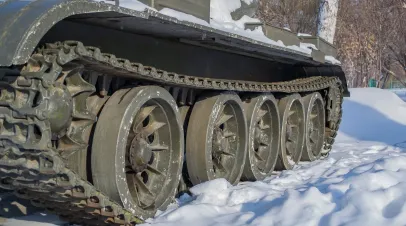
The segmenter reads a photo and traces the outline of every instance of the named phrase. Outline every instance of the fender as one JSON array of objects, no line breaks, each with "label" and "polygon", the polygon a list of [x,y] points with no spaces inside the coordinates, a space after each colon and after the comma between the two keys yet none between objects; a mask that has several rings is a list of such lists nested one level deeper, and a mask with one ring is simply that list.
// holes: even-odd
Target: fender
[{"label": "fender", "polygon": [[25,64],[41,39],[51,27],[61,20],[73,15],[90,13],[111,11],[137,17],[148,17],[145,13],[132,10],[104,3],[96,2],[85,0],[36,0],[32,1],[10,0],[0,2],[0,66],[7,66]]},{"label": "fender", "polygon": [[[163,38],[168,37],[177,38],[180,42],[208,48],[215,48],[222,44],[225,48],[220,51],[228,51],[236,54],[290,64],[298,66],[323,66],[320,62],[314,61],[311,55],[287,48],[259,41],[246,37],[212,28],[204,21],[200,23],[195,23],[179,20],[173,17],[167,16],[151,9],[143,11],[138,11],[102,2],[87,0],[0,0],[0,67],[25,64],[41,40],[54,25],[65,19],[85,24],[89,24],[134,33],[144,34]],[[344,84],[346,84],[345,76],[340,76]],[[185,32],[186,28],[190,32]]]},{"label": "fender", "polygon": [[[162,37],[174,37],[187,44],[198,45],[210,48],[214,46],[223,45],[234,53],[259,58],[265,58],[296,64],[321,65],[313,60],[311,55],[291,49],[259,41],[246,37],[212,28],[208,26],[207,22],[195,23],[179,20],[173,17],[167,16],[151,9],[143,11],[138,11],[102,2],[87,0],[33,0],[29,1],[17,0],[0,0],[0,66],[20,65],[26,63],[29,57],[43,36],[57,23],[65,19],[78,20],[82,23],[86,23],[136,33],[140,33]],[[185,34],[185,29],[190,30]],[[120,26],[124,24],[124,28]]]}]

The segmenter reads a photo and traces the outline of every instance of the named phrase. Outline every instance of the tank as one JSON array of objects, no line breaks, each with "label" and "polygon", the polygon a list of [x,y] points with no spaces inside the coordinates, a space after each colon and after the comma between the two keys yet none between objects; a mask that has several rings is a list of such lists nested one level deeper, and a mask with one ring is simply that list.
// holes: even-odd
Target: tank
[{"label": "tank", "polygon": [[[323,51],[335,52],[331,43],[309,53],[296,50],[302,42],[314,43],[317,38],[301,38],[290,32],[260,23],[246,23],[247,29],[262,29],[268,38],[291,43],[290,47],[218,29],[210,25],[210,0],[191,0],[141,1],[150,7],[138,10],[139,2],[132,2],[135,7],[127,8],[130,1],[48,0],[21,1],[15,0],[1,0],[0,8],[0,187],[14,192],[18,197],[58,215],[67,222],[90,225],[134,225],[154,216],[157,210],[165,210],[175,197],[195,185],[218,178],[224,178],[233,184],[243,181],[262,180],[276,170],[289,170],[300,161],[311,161],[326,157],[331,149],[341,120],[343,96],[349,95],[344,74],[340,65],[332,63]],[[161,13],[164,7],[194,16],[190,22]],[[240,18],[243,9],[233,15]],[[242,5],[252,13],[250,5]]]}]

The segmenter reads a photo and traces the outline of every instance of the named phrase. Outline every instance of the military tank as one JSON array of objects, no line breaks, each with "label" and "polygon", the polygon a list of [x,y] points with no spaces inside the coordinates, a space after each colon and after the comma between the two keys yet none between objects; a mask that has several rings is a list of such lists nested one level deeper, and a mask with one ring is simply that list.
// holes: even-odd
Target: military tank
[{"label": "military tank", "polygon": [[[88,225],[135,225],[154,215],[157,210],[164,210],[180,192],[200,183],[218,178],[224,178],[233,184],[243,181],[262,180],[276,170],[289,170],[300,161],[313,161],[329,154],[340,123],[342,97],[349,95],[344,74],[340,66],[328,60],[325,54],[335,55],[335,47],[318,37],[300,37],[286,30],[258,23],[245,23],[247,29],[261,29],[269,39],[280,40],[293,46],[311,42],[315,48],[309,53],[215,28],[210,25],[210,0],[170,0],[140,1],[150,6],[141,10],[120,6],[120,1],[60,0],[38,0],[32,1],[2,0],[0,7],[0,188],[14,191],[19,198],[31,200],[32,204],[47,209],[69,222]],[[196,23],[163,14],[159,9],[170,8],[191,16],[207,23]],[[232,16],[243,15],[243,9]]]}]

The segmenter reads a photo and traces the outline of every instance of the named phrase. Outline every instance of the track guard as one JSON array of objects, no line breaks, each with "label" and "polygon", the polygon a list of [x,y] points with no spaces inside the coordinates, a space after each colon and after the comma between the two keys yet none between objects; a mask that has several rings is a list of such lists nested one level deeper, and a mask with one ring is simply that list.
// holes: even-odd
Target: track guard
[{"label": "track guard", "polygon": [[70,16],[81,14],[100,12],[115,12],[119,14],[123,14],[138,17],[147,17],[145,12],[140,12],[124,8],[109,4],[99,2],[84,0],[56,0],[52,1],[46,0],[26,1],[10,0],[0,5],[0,47],[1,51],[0,58],[0,66],[20,65],[26,63],[41,39],[46,33],[53,26],[58,22]]}]

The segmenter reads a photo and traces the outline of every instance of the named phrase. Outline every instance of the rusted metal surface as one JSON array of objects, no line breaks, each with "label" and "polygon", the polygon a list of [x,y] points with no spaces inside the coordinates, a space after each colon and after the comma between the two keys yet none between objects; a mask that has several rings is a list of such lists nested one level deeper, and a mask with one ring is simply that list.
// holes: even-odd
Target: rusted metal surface
[{"label": "rusted metal surface", "polygon": [[[78,173],[71,169],[63,155],[65,151],[61,151],[55,141],[61,140],[54,134],[60,134],[59,126],[52,125],[55,111],[50,102],[57,100],[54,96],[52,90],[60,84],[61,79],[74,78],[76,73],[67,76],[70,72],[75,72],[78,65],[82,65],[92,75],[86,75],[86,83],[71,83],[78,85],[78,90],[89,100],[93,97],[88,95],[96,83],[103,87],[103,81],[107,83],[104,76],[109,76],[165,86],[175,86],[186,87],[193,90],[232,90],[242,92],[274,92],[291,93],[321,91],[326,92],[324,96],[327,106],[327,129],[324,148],[329,151],[337,133],[341,118],[342,88],[340,79],[336,77],[317,77],[303,78],[287,82],[265,83],[238,81],[202,78],[172,73],[117,58],[113,55],[101,53],[99,49],[92,47],[85,47],[80,42],[68,42],[50,44],[32,56],[25,67],[20,72],[9,69],[1,71],[0,82],[1,91],[0,100],[0,124],[2,128],[0,132],[0,186],[15,191],[20,197],[31,200],[38,206],[44,207],[71,222],[94,225],[106,224],[127,225],[133,225],[143,221],[131,209],[127,209],[96,188]],[[94,114],[91,109],[95,105],[87,102],[72,106],[83,106],[80,114],[73,108],[73,115],[77,114],[82,119],[92,124]],[[85,142],[87,138],[87,130],[81,127],[79,135],[85,135],[79,139]],[[81,153],[82,148],[72,145],[73,149],[65,150],[74,153]],[[79,81],[84,77],[81,73],[74,81]],[[72,89],[68,93],[74,97],[76,92]],[[98,74],[95,79],[91,78],[94,73]]]}]

